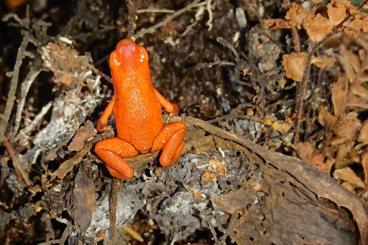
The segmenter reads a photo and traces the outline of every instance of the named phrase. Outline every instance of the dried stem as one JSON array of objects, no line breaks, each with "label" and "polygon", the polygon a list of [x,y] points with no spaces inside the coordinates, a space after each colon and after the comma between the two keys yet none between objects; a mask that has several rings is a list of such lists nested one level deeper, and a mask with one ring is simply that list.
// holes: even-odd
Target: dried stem
[{"label": "dried stem", "polygon": [[148,28],[143,29],[136,33],[136,34],[132,37],[136,39],[141,38],[145,35],[149,33],[153,33],[154,32],[159,28],[165,25],[184,13],[195,7],[197,7],[199,0],[196,0],[181,9],[172,14],[167,16],[164,20]]},{"label": "dried stem", "polygon": [[13,147],[8,140],[7,137],[4,137],[2,141],[2,143],[8,152],[9,155],[12,160],[12,161],[16,175],[21,179],[25,185],[25,186],[29,187],[33,185],[33,184],[29,178],[28,174],[26,170],[20,160],[18,156]]},{"label": "dried stem", "polygon": [[2,141],[4,136],[5,131],[7,127],[8,123],[13,107],[15,99],[15,95],[17,88],[20,69],[21,66],[24,58],[26,54],[26,49],[29,42],[30,41],[25,38],[24,38],[18,50],[16,61],[14,66],[14,70],[11,72],[11,76],[10,87],[7,98],[7,100],[4,113],[1,115],[0,130],[0,141]]}]

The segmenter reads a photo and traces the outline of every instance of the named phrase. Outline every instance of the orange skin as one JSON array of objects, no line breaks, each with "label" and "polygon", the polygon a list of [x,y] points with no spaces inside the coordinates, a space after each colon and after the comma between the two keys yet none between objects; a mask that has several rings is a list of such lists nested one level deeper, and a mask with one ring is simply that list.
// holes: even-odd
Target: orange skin
[{"label": "orange skin", "polygon": [[164,167],[169,167],[179,158],[182,153],[184,146],[184,138],[186,130],[185,124],[181,122],[175,122],[164,125],[161,111],[162,107],[168,112],[172,114],[178,114],[178,107],[171,103],[158,92],[153,86],[150,75],[148,60],[148,54],[145,48],[138,45],[133,41],[129,39],[124,39],[117,44],[116,48],[111,54],[109,60],[109,65],[111,70],[114,89],[114,95],[99,119],[97,125],[97,130],[101,132],[104,130],[108,120],[112,113],[114,114],[117,130],[117,137],[104,140],[97,143],[95,147],[95,151],[99,158],[103,160],[112,176],[124,180],[134,177],[134,171],[124,158],[128,158],[141,154],[163,150],[159,159],[160,164]]}]

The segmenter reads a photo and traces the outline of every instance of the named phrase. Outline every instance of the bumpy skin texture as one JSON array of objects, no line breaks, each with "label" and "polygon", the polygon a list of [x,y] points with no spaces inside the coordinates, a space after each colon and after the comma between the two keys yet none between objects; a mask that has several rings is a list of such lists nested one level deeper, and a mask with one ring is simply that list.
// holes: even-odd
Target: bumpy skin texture
[{"label": "bumpy skin texture", "polygon": [[171,166],[180,156],[184,147],[184,138],[186,130],[185,124],[181,122],[175,122],[164,125],[161,112],[162,107],[171,114],[178,114],[178,107],[167,100],[154,88],[151,80],[149,68],[147,51],[130,39],[124,39],[117,44],[116,49],[110,54],[109,65],[111,70],[114,88],[114,95],[110,102],[102,114],[97,124],[97,130],[103,131],[112,112],[115,118],[117,130],[117,137],[104,140],[97,143],[95,147],[95,152],[105,163],[111,175],[119,179],[128,179],[133,177],[134,172],[124,158],[131,157],[140,154],[162,150],[159,161],[162,166],[167,167]]}]

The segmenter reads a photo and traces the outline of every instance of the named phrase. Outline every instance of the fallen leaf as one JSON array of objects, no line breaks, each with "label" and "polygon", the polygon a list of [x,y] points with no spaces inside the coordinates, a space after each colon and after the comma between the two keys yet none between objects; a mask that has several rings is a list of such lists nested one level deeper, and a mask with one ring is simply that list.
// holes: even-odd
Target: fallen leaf
[{"label": "fallen leaf", "polygon": [[289,132],[293,125],[292,121],[287,119],[284,121],[277,121],[273,123],[272,124],[272,128],[277,131],[283,134]]},{"label": "fallen leaf", "polygon": [[327,6],[327,11],[331,24],[335,26],[336,25],[343,21],[346,15],[346,7],[340,4],[337,5],[331,2]]},{"label": "fallen leaf", "polygon": [[285,19],[289,21],[290,25],[299,29],[302,27],[304,21],[307,17],[309,14],[301,5],[297,4],[292,4],[289,9],[285,17]]},{"label": "fallen leaf", "polygon": [[95,135],[96,135],[96,131],[92,122],[88,120],[87,120],[85,124],[79,129],[73,138],[71,142],[68,146],[68,151],[78,151],[82,150],[86,142]]},{"label": "fallen leaf", "polygon": [[95,210],[96,206],[95,193],[95,187],[93,182],[86,174],[82,167],[80,167],[75,179],[74,187],[72,196],[71,201],[71,207],[69,208],[69,212],[73,219],[75,224],[83,231],[84,231],[88,228],[90,223],[92,219],[92,214]]},{"label": "fallen leaf", "polygon": [[334,113],[336,116],[340,116],[345,110],[346,101],[347,91],[345,91],[342,87],[340,82],[338,82],[331,85],[331,92],[332,102],[334,109]]},{"label": "fallen leaf", "polygon": [[336,124],[337,118],[327,111],[329,110],[325,109],[327,108],[323,106],[321,107],[320,108],[318,117],[318,121],[322,126],[327,128],[331,128]]},{"label": "fallen leaf", "polygon": [[350,113],[343,117],[338,120],[335,124],[333,128],[334,133],[339,137],[343,139],[343,141],[350,140],[354,138],[360,129],[361,127],[361,123],[357,117],[359,115],[355,112],[350,112]]},{"label": "fallen leaf", "polygon": [[347,167],[348,168],[339,169],[334,171],[333,175],[335,179],[339,179],[349,183],[356,187],[363,188],[365,187],[365,185],[363,181],[359,178],[351,168]]},{"label": "fallen leaf", "polygon": [[263,21],[263,26],[266,28],[283,29],[290,29],[291,26],[290,26],[289,22],[282,19],[267,19]]},{"label": "fallen leaf", "polygon": [[368,144],[368,122],[364,123],[360,131],[359,140],[361,142],[365,145]]},{"label": "fallen leaf", "polygon": [[201,180],[206,183],[210,182],[216,179],[216,175],[214,173],[207,171],[203,173],[201,177]]},{"label": "fallen leaf", "polygon": [[324,156],[316,151],[316,150],[313,144],[309,142],[299,142],[296,146],[296,150],[300,158],[310,163],[322,172],[326,172],[327,169],[324,160]]},{"label": "fallen leaf", "polygon": [[308,16],[304,22],[304,27],[307,32],[309,38],[314,42],[318,42],[325,38],[327,34],[331,32],[333,26],[329,20],[325,17],[324,17],[320,14],[315,15],[317,16]]},{"label": "fallen leaf", "polygon": [[311,61],[312,64],[317,67],[322,69],[330,67],[334,65],[335,61],[336,60],[330,57],[313,57]]},{"label": "fallen leaf", "polygon": [[227,175],[227,171],[225,163],[223,161],[215,160],[217,159],[212,159],[208,161],[209,166],[209,170],[213,173],[218,176],[225,176]]},{"label": "fallen leaf", "polygon": [[338,147],[338,149],[336,155],[335,168],[337,169],[341,169],[346,167],[350,165],[354,162],[352,158],[353,158],[353,149],[354,143],[353,141],[349,141],[344,144],[340,144]]},{"label": "fallen leaf", "polygon": [[362,159],[361,164],[363,168],[364,174],[364,181],[367,186],[368,184],[368,154],[367,150],[366,150],[363,155]]},{"label": "fallen leaf", "polygon": [[308,54],[303,52],[299,53],[294,52],[290,54],[283,55],[283,69],[284,67],[286,77],[287,77],[294,80],[295,81],[302,81],[307,60]]}]

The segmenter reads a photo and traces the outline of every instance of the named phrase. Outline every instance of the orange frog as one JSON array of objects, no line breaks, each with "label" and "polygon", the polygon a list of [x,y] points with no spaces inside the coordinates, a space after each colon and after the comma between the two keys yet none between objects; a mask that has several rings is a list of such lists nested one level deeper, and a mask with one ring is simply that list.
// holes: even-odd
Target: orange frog
[{"label": "orange frog", "polygon": [[172,114],[178,114],[178,107],[171,103],[158,92],[154,87],[151,80],[148,62],[148,54],[145,48],[138,45],[133,41],[129,39],[124,39],[117,44],[116,48],[111,54],[109,60],[109,65],[111,70],[114,89],[114,95],[99,119],[97,125],[98,131],[103,131],[112,112],[115,118],[117,130],[117,137],[104,140],[97,143],[95,147],[95,152],[105,163],[111,175],[119,179],[125,180],[133,177],[134,171],[124,158],[131,157],[149,152],[153,152],[163,149],[159,161],[163,167],[170,167],[180,156],[184,147],[184,139],[186,128],[184,122],[174,122],[164,125],[161,111],[162,107],[168,112]]}]

